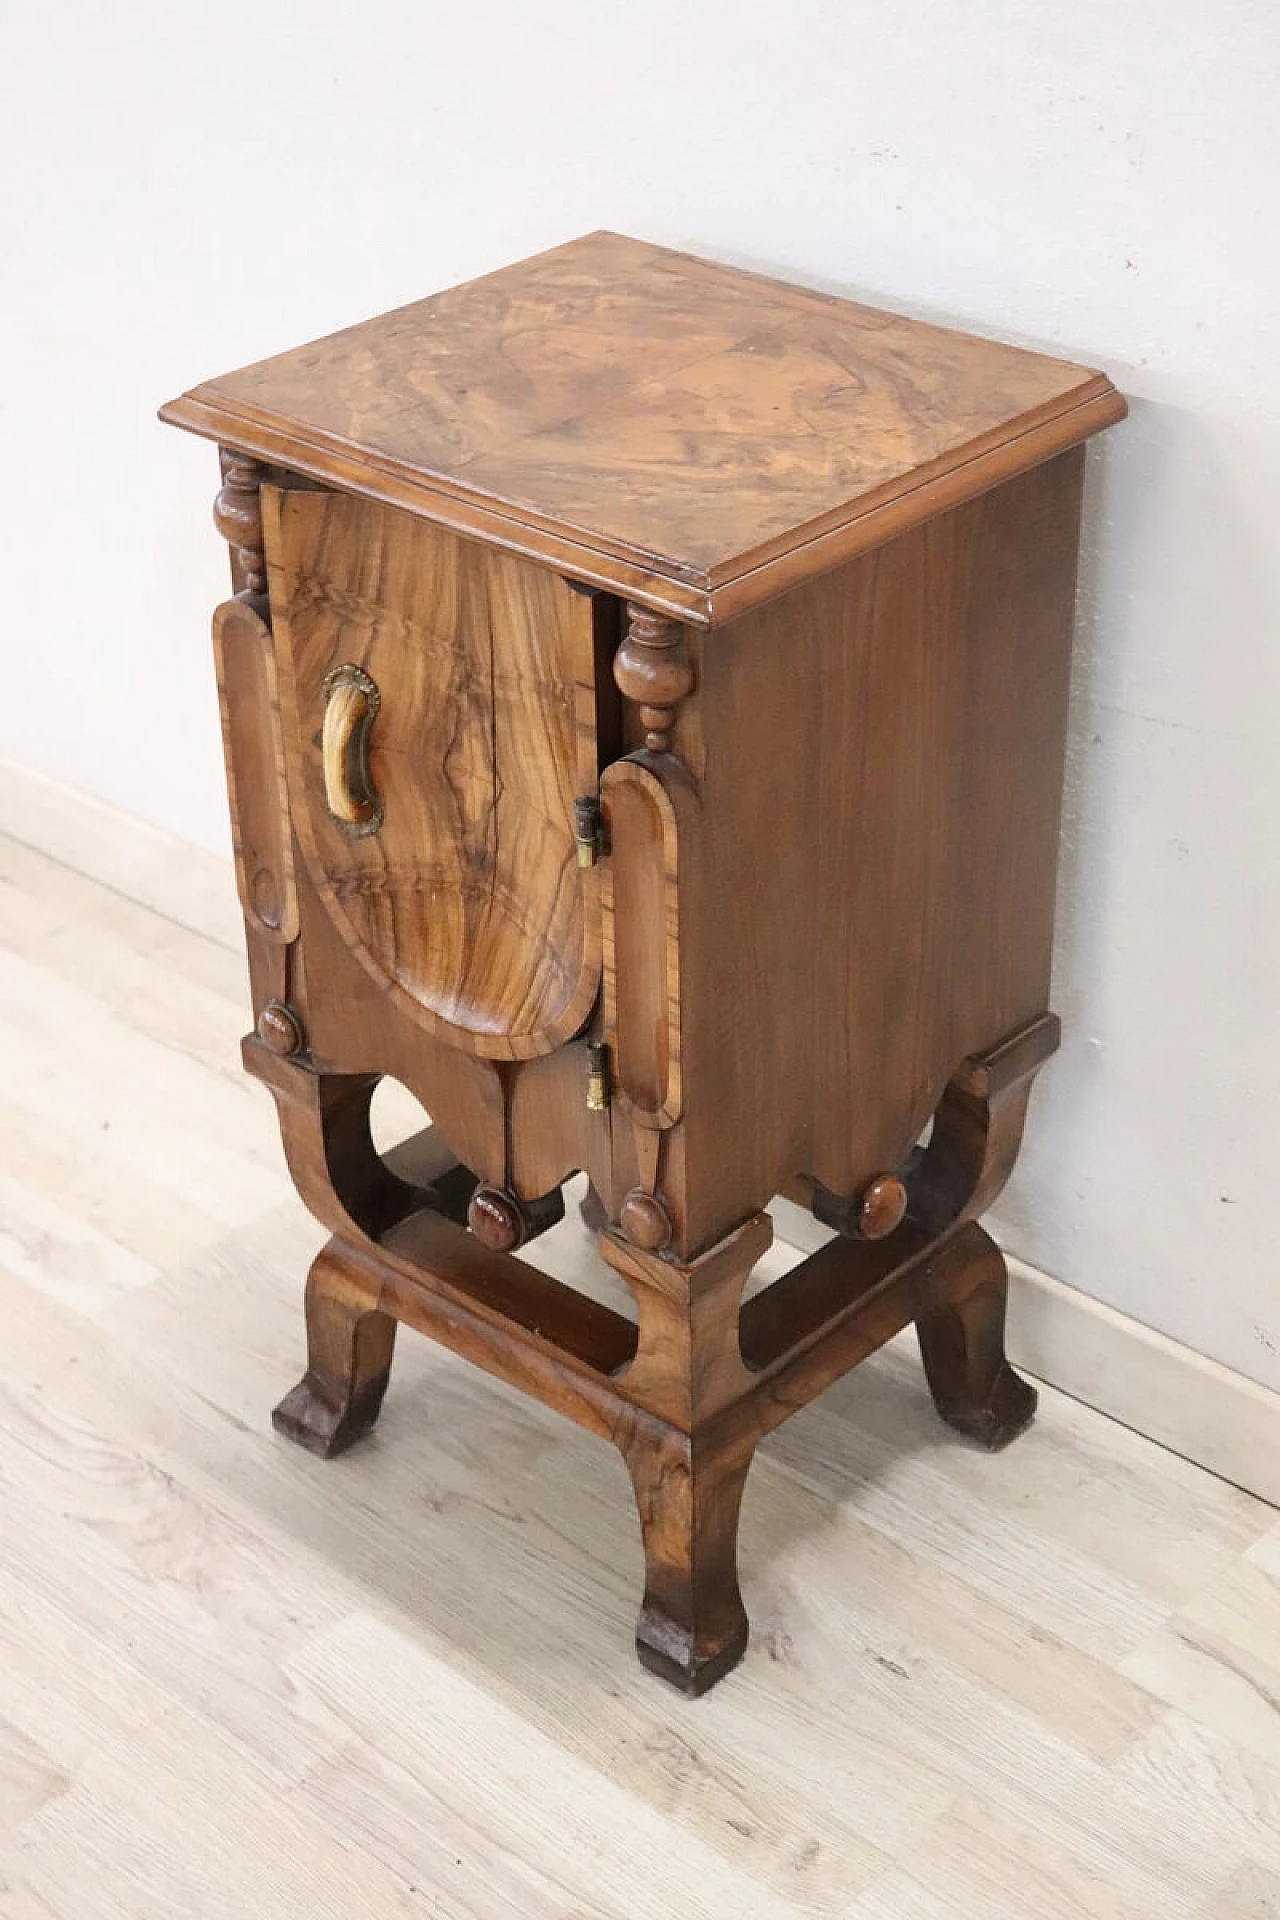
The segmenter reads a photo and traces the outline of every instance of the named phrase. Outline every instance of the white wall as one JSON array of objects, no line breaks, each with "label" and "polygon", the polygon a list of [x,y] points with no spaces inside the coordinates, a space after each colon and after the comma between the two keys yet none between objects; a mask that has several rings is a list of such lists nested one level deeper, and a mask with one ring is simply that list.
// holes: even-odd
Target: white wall
[{"label": "white wall", "polygon": [[214,849],[227,845],[207,615],[225,589],[225,557],[207,519],[217,469],[213,450],[152,424],[155,404],[195,381],[604,224],[1103,365],[1133,399],[1133,417],[1098,449],[1091,470],[1056,991],[1069,1039],[1036,1096],[1027,1155],[1000,1217],[1009,1242],[1034,1263],[1262,1381],[1280,1388],[1280,1294],[1276,1288],[1277,868],[1271,845],[1280,794],[1276,688],[1280,594],[1280,286],[1276,213],[1280,16],[1272,0],[927,0],[814,0],[432,5],[420,0],[66,4],[12,10],[4,42],[0,497],[8,554],[0,751]]}]

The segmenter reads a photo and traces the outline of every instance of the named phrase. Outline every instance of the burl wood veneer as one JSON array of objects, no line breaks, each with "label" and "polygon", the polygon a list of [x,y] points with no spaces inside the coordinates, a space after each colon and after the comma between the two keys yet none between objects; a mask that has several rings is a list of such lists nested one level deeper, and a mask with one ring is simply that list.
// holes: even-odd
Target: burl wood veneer
[{"label": "burl wood veneer", "polygon": [[[1058,1041],[1047,995],[1084,439],[1125,412],[1104,375],[608,234],[602,233],[192,390],[162,415],[222,445],[217,524],[231,545],[235,592],[213,623],[237,860],[256,1016],[244,1062],[276,1095],[292,1177],[332,1236],[307,1280],[308,1370],[275,1414],[280,1429],[324,1455],[350,1445],[376,1418],[403,1320],[616,1443],[633,1477],[648,1569],[637,1643],[644,1662],[689,1692],[704,1690],[740,1658],[748,1635],[735,1567],[739,1502],[755,1446],[771,1428],[912,1320],[942,1417],[990,1448],[1030,1421],[1036,1397],[1004,1361],[1005,1264],[978,1221],[1014,1165],[1033,1076]],[[636,1323],[510,1257],[563,1213],[562,1182],[587,1172],[602,1253],[635,1295]],[[771,1239],[766,1203],[779,1191],[803,1197],[838,1237],[744,1306],[743,1285]],[[384,1161],[371,1144],[369,1102],[382,1074],[412,1088],[436,1124]]]}]

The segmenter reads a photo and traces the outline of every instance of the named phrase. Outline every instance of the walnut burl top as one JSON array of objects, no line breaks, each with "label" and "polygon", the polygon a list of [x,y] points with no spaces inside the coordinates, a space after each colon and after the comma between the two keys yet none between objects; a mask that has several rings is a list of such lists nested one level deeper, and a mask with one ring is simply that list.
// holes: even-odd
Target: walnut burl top
[{"label": "walnut burl top", "polygon": [[306,475],[388,502],[703,626],[715,624],[1022,471],[1123,416],[1125,403],[1103,374],[602,231],[313,343],[207,382],[163,408],[162,418]]}]

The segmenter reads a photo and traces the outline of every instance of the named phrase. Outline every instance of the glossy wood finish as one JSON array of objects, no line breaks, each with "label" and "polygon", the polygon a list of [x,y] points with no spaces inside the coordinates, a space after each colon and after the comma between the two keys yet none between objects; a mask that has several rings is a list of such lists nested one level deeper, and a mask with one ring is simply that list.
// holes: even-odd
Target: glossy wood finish
[{"label": "glossy wood finish", "polygon": [[[597,877],[578,867],[573,828],[574,800],[598,782],[593,604],[555,577],[508,556],[489,553],[420,521],[343,496],[269,488],[265,498],[266,541],[296,830],[314,880],[350,948],[397,1003],[451,1042],[503,1059],[548,1051],[580,1029],[597,994],[601,961]],[[354,793],[343,764],[355,726],[368,728],[368,796]]]},{"label": "glossy wood finish", "polygon": [[250,605],[264,611],[267,586],[262,517],[261,486],[268,477],[268,469],[251,456],[232,447],[220,448],[222,483],[215,497],[213,512],[215,526],[230,546],[233,581],[238,595],[245,596]]},{"label": "glossy wood finish", "polygon": [[312,1266],[307,1283],[308,1370],[303,1378],[272,1413],[277,1430],[325,1458],[346,1450],[375,1423],[389,1380],[397,1321],[369,1304],[367,1296],[350,1283],[341,1261],[322,1254]]},{"label": "glossy wood finish", "polygon": [[742,1496],[755,1447],[741,1442],[731,1447],[688,1436],[655,1422],[636,1422],[621,1447],[632,1478],[645,1553],[645,1589],[636,1632],[636,1650],[643,1665],[690,1697],[704,1693],[743,1657],[750,1630],[737,1575],[737,1533]]},{"label": "glossy wood finish", "polygon": [[639,719],[644,729],[643,744],[648,751],[661,754],[669,749],[678,706],[694,689],[695,680],[681,624],[635,606],[627,607],[626,629],[614,663],[614,677],[622,694],[639,709]]},{"label": "glossy wood finish", "polygon": [[917,1317],[916,1325],[924,1366],[934,1400],[942,1419],[989,1450],[1000,1449],[1021,1433],[1033,1418],[1038,1403],[1036,1391],[1016,1374],[1005,1358],[1004,1335],[1008,1282],[1003,1259],[994,1243],[987,1241],[978,1258],[980,1283],[960,1297],[929,1307]]},{"label": "glossy wood finish", "polygon": [[[294,1184],[333,1236],[307,1283],[308,1369],[275,1415],[283,1432],[326,1455],[367,1433],[385,1392],[394,1322],[402,1319],[618,1447],[634,1488],[647,1566],[636,1645],[645,1664],[690,1694],[705,1691],[741,1658],[749,1633],[735,1568],[739,1503],[761,1437],[914,1320],[938,1412],[987,1449],[1016,1437],[1036,1403],[1004,1358],[1005,1263],[977,1221],[1013,1169],[1033,1077],[1058,1042],[1047,998],[1084,435],[1124,406],[1102,376],[598,235],[467,289],[202,389],[169,417],[233,432],[217,509],[239,592],[215,620],[226,746],[257,1025],[244,1062],[274,1093]],[[600,1254],[635,1304],[629,1316],[512,1257],[563,1217],[562,1184],[581,1169],[595,1194]],[[762,1291],[749,1288],[773,1235],[764,1207],[777,1192],[801,1196],[838,1237]],[[388,1074],[419,1096],[435,1126],[384,1160],[370,1130],[373,1089]]]},{"label": "glossy wood finish", "polygon": [[247,920],[268,937],[288,946],[298,935],[298,912],[293,867],[293,847],[280,720],[276,666],[270,631],[251,603],[237,598],[218,609],[213,623],[213,649],[219,692],[238,893]]},{"label": "glossy wood finish", "polygon": [[607,768],[600,786],[610,856],[603,872],[603,1024],[609,1040],[615,1097],[639,1127],[661,1129],[680,1119],[683,1102],[681,954],[680,903],[682,899],[680,813],[691,814],[694,798],[685,782],[663,782],[652,767],[628,757]]},{"label": "glossy wood finish", "polygon": [[848,1197],[904,1164],[962,1059],[988,1050],[1047,1010],[1082,459],[1076,450],[780,599],[698,644],[697,730],[688,725],[683,756],[698,783],[697,832],[680,838],[679,953],[682,1070],[685,1084],[705,1091],[668,1147],[665,1191],[682,1255],[708,1245],[797,1174]]},{"label": "glossy wood finish", "polygon": [[[470,1236],[461,1227],[457,1196],[467,1177],[435,1133],[419,1136],[390,1167],[374,1153],[369,1132],[370,1078],[325,1076],[249,1041],[244,1061],[276,1094],[291,1173],[308,1206],[336,1231],[307,1284],[309,1370],[277,1410],[277,1426],[321,1454],[343,1449],[373,1424],[386,1385],[385,1314],[406,1321],[620,1447],[631,1475],[642,1522],[648,1572],[637,1642],[644,1663],[691,1694],[704,1691],[742,1656],[748,1632],[732,1570],[738,1504],[756,1443],[767,1432],[915,1319],[938,1410],[948,1422],[993,1450],[1017,1435],[1034,1413],[1035,1394],[1006,1364],[1002,1337],[1006,1278],[1000,1251],[967,1216],[974,1193],[988,1190],[1011,1145],[998,1124],[984,1132],[1001,1143],[971,1162],[954,1221],[939,1229],[909,1219],[899,1234],[880,1241],[837,1239],[741,1307],[743,1288],[773,1238],[767,1216],[756,1215],[699,1260],[684,1265],[606,1231],[600,1252],[635,1294],[639,1325],[508,1256],[515,1210],[509,1198],[482,1191],[484,1218],[504,1231],[475,1237],[476,1195],[469,1204]],[[961,1097],[990,1070],[977,1060],[958,1075]]]},{"label": "glossy wood finish", "polygon": [[881,1239],[892,1233],[901,1223],[907,1210],[908,1196],[905,1184],[898,1176],[882,1174],[870,1183],[858,1202],[857,1229],[862,1236],[869,1239]]},{"label": "glossy wood finish", "polygon": [[198,387],[164,409],[169,420],[333,484],[413,511],[699,624],[714,624],[1007,478],[1120,417],[1124,405],[1102,374],[608,233],[595,233],[487,277]]},{"label": "glossy wood finish", "polygon": [[[717,1920],[1263,1920],[1280,1902],[1275,1795],[1280,1776],[1280,1514],[1052,1388],[1043,1393],[1033,1439],[993,1461],[937,1427],[911,1344],[894,1342],[758,1447],[742,1511],[742,1591],[754,1642],[739,1671],[692,1708],[632,1668],[628,1629],[642,1579],[635,1510],[619,1454],[405,1330],[376,1438],[325,1468],[272,1435],[262,1410],[301,1369],[297,1299],[316,1233],[292,1197],[262,1090],[227,1071],[246,1021],[244,965],[232,952],[1,836],[0,1042],[6,1063],[0,1369],[0,1904],[9,1920],[338,1920],[423,1920],[423,1915],[668,1920],[697,1903]],[[573,1208],[534,1253],[564,1283],[605,1296],[609,1281]],[[377,1123],[391,1139],[416,1120],[385,1088]],[[796,1253],[778,1241],[760,1265],[772,1279]],[[1138,1356],[1099,1344],[1095,1365]]]},{"label": "glossy wood finish", "polygon": [[307,1041],[300,1018],[294,1009],[282,1001],[268,1000],[257,1017],[256,1035],[270,1051],[283,1057],[289,1057],[301,1052]]}]

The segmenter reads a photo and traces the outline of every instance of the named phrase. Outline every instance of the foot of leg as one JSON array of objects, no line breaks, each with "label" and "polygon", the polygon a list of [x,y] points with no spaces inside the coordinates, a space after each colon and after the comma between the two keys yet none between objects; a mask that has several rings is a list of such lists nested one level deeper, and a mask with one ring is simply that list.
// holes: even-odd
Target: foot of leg
[{"label": "foot of leg", "polygon": [[388,1382],[396,1325],[395,1319],[373,1306],[367,1288],[331,1245],[318,1256],[308,1276],[306,1295],[308,1366],[305,1375],[272,1413],[275,1429],[326,1459],[344,1451],[374,1426]]},{"label": "foot of leg", "polygon": [[1004,1337],[1008,1280],[1004,1259],[997,1247],[979,1227],[964,1230],[974,1238],[974,1262],[980,1264],[981,1274],[974,1282],[972,1265],[964,1276],[965,1286],[953,1301],[940,1303],[918,1316],[917,1329],[926,1375],[938,1412],[946,1422],[993,1452],[1008,1444],[1030,1424],[1037,1406],[1037,1392],[1012,1369],[1005,1356]]},{"label": "foot of leg", "polygon": [[738,1586],[736,1552],[740,1504],[753,1449],[717,1452],[671,1428],[647,1422],[622,1447],[631,1475],[642,1528],[646,1566],[645,1592],[635,1637],[641,1664],[691,1697],[705,1692],[741,1659],[748,1641],[748,1623]]}]

